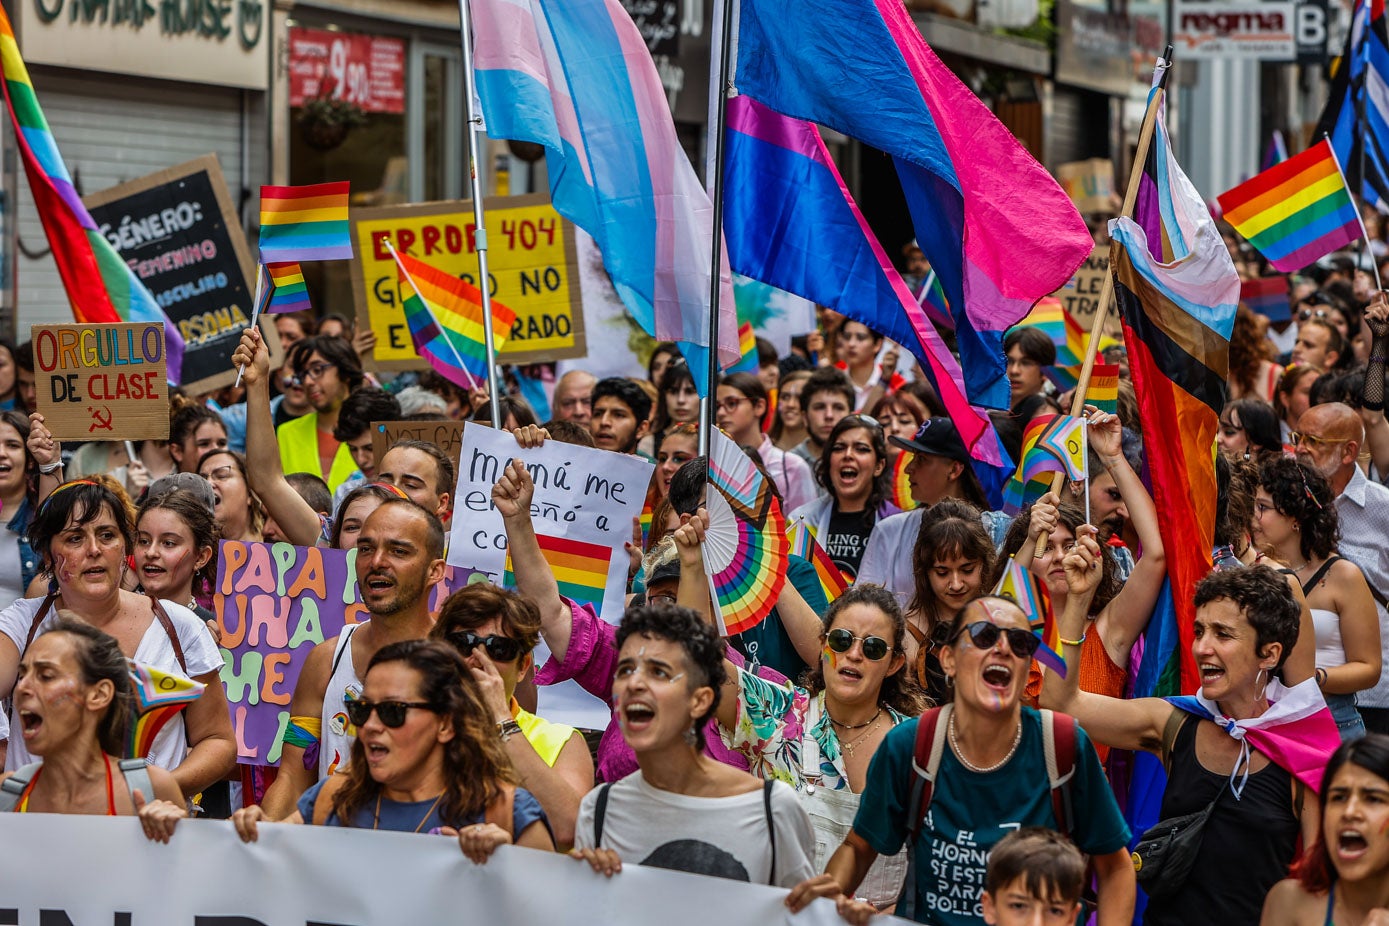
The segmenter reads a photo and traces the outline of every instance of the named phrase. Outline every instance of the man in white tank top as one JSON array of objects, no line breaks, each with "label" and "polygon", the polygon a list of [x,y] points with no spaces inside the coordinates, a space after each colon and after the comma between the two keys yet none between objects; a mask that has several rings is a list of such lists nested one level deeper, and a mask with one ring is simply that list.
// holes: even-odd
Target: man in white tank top
[{"label": "man in white tank top", "polygon": [[282,820],[295,812],[297,799],[314,783],[346,765],[355,734],[342,707],[343,699],[360,695],[362,675],[376,652],[392,642],[426,638],[434,620],[428,611],[429,591],[444,577],[444,530],[439,518],[411,500],[391,498],[369,515],[358,538],[356,568],[358,586],[371,620],[345,629],[339,636],[316,646],[306,661],[296,685],[290,707],[291,717],[282,751],[279,774],[261,801],[267,820]]}]

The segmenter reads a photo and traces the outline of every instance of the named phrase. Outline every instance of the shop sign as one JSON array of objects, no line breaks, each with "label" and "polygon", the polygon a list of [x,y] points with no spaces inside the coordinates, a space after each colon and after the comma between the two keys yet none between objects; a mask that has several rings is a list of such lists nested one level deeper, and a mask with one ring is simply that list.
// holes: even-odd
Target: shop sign
[{"label": "shop sign", "polygon": [[289,33],[289,102],[291,107],[301,106],[308,100],[322,98],[348,101],[366,112],[400,114],[405,112],[405,42],[401,39],[293,27]]},{"label": "shop sign", "polygon": [[[189,394],[208,392],[232,382],[236,375],[230,359],[252,314],[254,264],[215,154],[194,160],[92,195],[83,199],[99,230],[137,276],[177,328],[185,343],[181,380]],[[271,326],[262,325],[274,368],[282,362],[283,352]]]},{"label": "shop sign", "polygon": [[268,86],[269,0],[25,0],[20,7],[22,54],[29,65],[40,64],[262,90]]},{"label": "shop sign", "polygon": [[[574,228],[556,212],[545,194],[491,198],[486,203],[490,295],[516,312],[515,325],[499,356],[504,363],[530,363],[586,356]],[[472,206],[469,201],[449,201],[424,204],[353,210],[351,217],[355,250],[352,278],[358,321],[372,328],[378,341],[368,365],[375,369],[423,369],[428,364],[417,354],[406,322],[396,264],[384,244],[389,239],[398,250],[477,286],[478,267]]]},{"label": "shop sign", "polygon": [[1266,61],[1294,61],[1298,53],[1296,30],[1296,4],[1290,0],[1267,0],[1257,3],[1202,2],[1198,0],[1177,0],[1175,8],[1176,23],[1172,39],[1178,60],[1251,59]]}]

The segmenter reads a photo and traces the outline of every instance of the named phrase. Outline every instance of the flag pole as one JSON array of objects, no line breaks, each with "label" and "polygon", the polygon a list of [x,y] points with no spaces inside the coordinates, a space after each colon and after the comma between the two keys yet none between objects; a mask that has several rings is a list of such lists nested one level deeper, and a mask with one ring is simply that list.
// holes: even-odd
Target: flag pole
[{"label": "flag pole", "polygon": [[[1156,66],[1161,72],[1156,86],[1151,94],[1141,127],[1120,216],[1132,217],[1143,172],[1151,147],[1156,128],[1156,121],[1161,110],[1168,76],[1172,65],[1173,47],[1168,45]],[[1073,394],[1070,411],[1071,416],[1083,415],[1085,399],[1093,373],[1099,341],[1103,333],[1103,326],[1114,300],[1114,279],[1112,265],[1109,272],[1105,275],[1080,374]],[[1038,535],[1033,557],[1041,556],[1048,540],[1048,533],[1044,531]],[[1065,472],[1053,475],[1050,491],[1058,494],[1065,481]],[[1084,489],[1088,504],[1088,481]]]},{"label": "flag pole", "polygon": [[[389,253],[390,253],[400,272],[406,279],[415,295],[439,332],[439,336],[448,346],[459,366],[464,372],[468,372],[462,359],[449,337],[447,331],[434,314],[431,305],[418,288],[412,276],[404,266],[390,239],[387,235],[383,240]],[[496,430],[501,429],[495,425]],[[484,320],[485,326],[488,320]]]},{"label": "flag pole", "polygon": [[[1383,289],[1380,277],[1379,269],[1372,250],[1369,246],[1370,241],[1366,227],[1364,223],[1359,200],[1352,190],[1333,146],[1330,142],[1329,136],[1323,133],[1323,141],[1327,145],[1342,181],[1345,186],[1351,200],[1361,232],[1362,253],[1369,255],[1377,290]],[[1362,178],[1363,176],[1363,141],[1361,149],[1362,161]]]},{"label": "flag pole", "polygon": [[497,355],[493,329],[488,261],[488,249],[483,198],[483,174],[485,167],[483,154],[479,150],[477,127],[482,121],[475,111],[474,102],[476,93],[469,0],[459,0],[465,114],[466,114],[465,138],[470,168],[471,192],[475,229],[475,247],[479,270],[479,288],[482,306],[484,340],[487,368],[486,382],[489,394],[492,427],[500,431],[502,420],[496,371]]},{"label": "flag pole", "polygon": [[[257,327],[263,293],[265,266],[258,259],[253,306],[253,312],[248,327],[253,328]],[[244,375],[245,365],[240,365],[233,388],[239,387]]]},{"label": "flag pole", "polygon": [[712,209],[711,277],[710,281],[709,326],[708,394],[701,400],[701,424],[698,451],[708,458],[712,441],[712,430],[715,425],[716,387],[719,374],[718,350],[719,342],[719,322],[723,249],[723,191],[725,176],[724,154],[727,105],[731,81],[731,38],[735,0],[722,0],[722,14],[718,49],[719,61],[719,74],[716,87],[717,104],[710,124],[713,146],[712,170],[709,178]]}]

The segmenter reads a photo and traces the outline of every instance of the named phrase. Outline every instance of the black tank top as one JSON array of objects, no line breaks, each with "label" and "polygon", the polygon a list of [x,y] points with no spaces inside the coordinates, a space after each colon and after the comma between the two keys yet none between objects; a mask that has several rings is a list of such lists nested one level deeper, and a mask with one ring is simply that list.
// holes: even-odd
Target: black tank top
[{"label": "black tank top", "polygon": [[1187,885],[1174,898],[1148,905],[1144,920],[1145,926],[1191,926],[1198,923],[1218,923],[1224,926],[1258,924],[1267,892],[1286,875],[1295,850],[1300,827],[1293,810],[1292,776],[1273,762],[1249,776],[1239,801],[1229,789],[1229,775],[1207,771],[1197,760],[1195,738],[1200,722],[1193,716],[1184,723],[1175,740],[1161,811],[1162,819],[1199,811],[1212,801],[1220,787],[1225,789],[1205,828],[1201,845]]}]

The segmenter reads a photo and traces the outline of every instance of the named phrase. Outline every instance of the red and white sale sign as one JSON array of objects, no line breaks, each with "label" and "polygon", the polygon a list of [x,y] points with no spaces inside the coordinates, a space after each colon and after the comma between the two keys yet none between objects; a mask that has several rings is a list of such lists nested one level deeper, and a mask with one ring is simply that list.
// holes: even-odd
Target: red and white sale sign
[{"label": "red and white sale sign", "polygon": [[351,102],[367,112],[400,114],[404,112],[405,41],[399,39],[295,27],[290,30],[289,54],[290,106],[301,106],[307,100],[323,97]]}]

